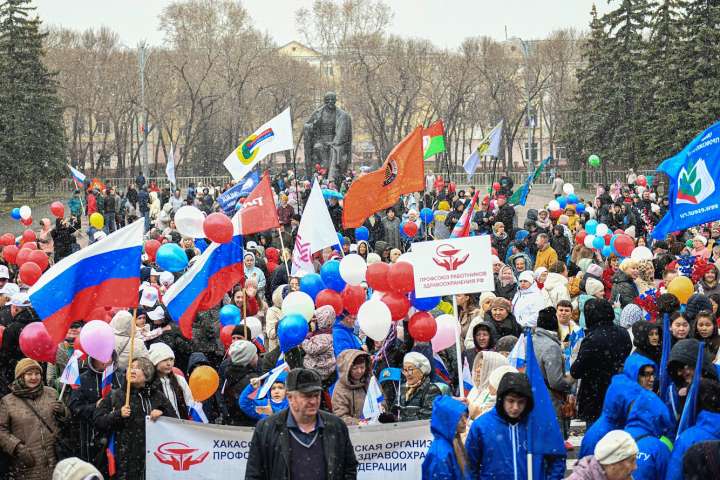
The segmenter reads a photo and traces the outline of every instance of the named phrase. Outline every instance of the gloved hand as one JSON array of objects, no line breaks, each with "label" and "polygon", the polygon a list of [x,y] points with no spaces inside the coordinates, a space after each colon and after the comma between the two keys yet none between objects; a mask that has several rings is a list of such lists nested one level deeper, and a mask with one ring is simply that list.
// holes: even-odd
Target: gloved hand
[{"label": "gloved hand", "polygon": [[25,467],[32,468],[35,464],[35,460],[29,448],[20,442],[16,448],[15,452],[17,456],[20,461]]},{"label": "gloved hand", "polygon": [[53,413],[56,415],[60,415],[64,413],[65,411],[65,405],[60,401],[54,401],[52,407]]}]

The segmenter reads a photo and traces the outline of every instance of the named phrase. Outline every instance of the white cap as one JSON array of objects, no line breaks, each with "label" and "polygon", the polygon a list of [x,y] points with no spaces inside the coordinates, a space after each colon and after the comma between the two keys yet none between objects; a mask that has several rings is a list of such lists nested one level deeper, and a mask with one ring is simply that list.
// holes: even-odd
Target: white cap
[{"label": "white cap", "polygon": [[253,241],[248,241],[245,248],[248,250],[254,249],[257,247],[257,243]]},{"label": "white cap", "polygon": [[27,307],[32,306],[29,299],[29,295],[25,292],[21,292],[15,294],[11,299],[9,303],[10,305],[18,307]]},{"label": "white cap", "polygon": [[11,298],[20,292],[20,288],[17,284],[8,282],[0,290],[0,294]]},{"label": "white cap", "polygon": [[148,353],[148,357],[151,362],[156,365],[161,362],[170,358],[175,359],[175,355],[173,351],[167,344],[163,343],[155,343],[150,346]]},{"label": "white cap", "polygon": [[147,316],[152,320],[155,321],[162,320],[165,316],[165,312],[162,306],[157,306],[156,308],[147,312]]},{"label": "white cap", "polygon": [[9,279],[9,272],[8,267],[4,265],[0,265],[0,279]]},{"label": "white cap", "polygon": [[617,463],[626,459],[637,455],[638,451],[637,445],[632,436],[623,430],[612,430],[605,435],[596,445],[594,451],[594,456],[600,465],[609,465]]},{"label": "white cap", "polygon": [[157,290],[153,287],[144,287],[141,291],[140,305],[146,307],[151,307],[155,306],[158,301],[158,294]]},{"label": "white cap", "polygon": [[174,276],[172,272],[164,271],[162,272],[161,272],[159,276],[159,283],[167,287],[173,284],[175,280]]},{"label": "white cap", "polygon": [[533,272],[528,270],[525,270],[519,274],[518,281],[522,281],[524,280],[533,283],[535,279],[534,278]]}]

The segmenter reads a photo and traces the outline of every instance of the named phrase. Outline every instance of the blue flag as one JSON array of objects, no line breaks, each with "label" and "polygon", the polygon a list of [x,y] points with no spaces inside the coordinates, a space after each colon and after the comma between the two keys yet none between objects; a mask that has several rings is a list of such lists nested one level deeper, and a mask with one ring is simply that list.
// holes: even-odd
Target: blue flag
[{"label": "blue flag", "polygon": [[524,206],[525,204],[533,183],[539,176],[547,165],[552,160],[552,156],[548,156],[538,165],[533,173],[529,174],[527,179],[523,186],[512,195],[507,202],[513,205],[519,205]]},{"label": "blue flag", "polygon": [[651,233],[654,239],[664,239],[669,233],[720,219],[720,190],[716,190],[715,179],[720,179],[720,121],[711,126],[696,137],[682,150],[674,156],[666,160],[657,168],[658,172],[666,173],[669,178],[669,206],[667,212]]},{"label": "blue flag", "polygon": [[697,402],[700,379],[702,375],[703,360],[704,354],[704,342],[700,342],[695,367],[695,372],[690,386],[687,395],[682,414],[677,430],[676,441],[680,436],[683,431],[695,425],[697,416]]},{"label": "blue flag", "polygon": [[240,198],[248,196],[259,182],[259,177],[256,171],[252,171],[235,185],[217,197],[217,202],[224,212],[224,213],[230,217],[234,215],[238,201]]},{"label": "blue flag", "polygon": [[662,346],[662,351],[658,374],[659,386],[658,396],[665,402],[667,402],[671,380],[668,371],[667,364],[668,364],[671,347],[671,333],[669,327],[669,313],[665,313],[663,317]]}]

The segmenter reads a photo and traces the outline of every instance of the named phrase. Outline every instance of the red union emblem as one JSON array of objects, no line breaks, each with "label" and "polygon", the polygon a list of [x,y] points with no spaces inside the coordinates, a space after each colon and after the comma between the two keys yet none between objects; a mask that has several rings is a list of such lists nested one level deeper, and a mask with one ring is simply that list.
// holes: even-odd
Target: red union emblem
[{"label": "red union emblem", "polygon": [[302,242],[302,237],[298,234],[296,237],[295,249],[298,255],[299,259],[303,262],[310,262],[311,253],[310,250],[310,242]]},{"label": "red union emblem", "polygon": [[162,463],[171,466],[174,471],[187,471],[193,466],[201,463],[206,459],[209,454],[207,451],[203,453],[194,455],[199,449],[190,447],[186,444],[179,442],[167,442],[160,445],[154,453],[155,457]]},{"label": "red union emblem", "polygon": [[435,249],[436,256],[433,257],[433,261],[438,265],[448,271],[454,271],[468,260],[470,254],[466,253],[462,256],[462,250],[454,247],[449,244],[441,244]]}]

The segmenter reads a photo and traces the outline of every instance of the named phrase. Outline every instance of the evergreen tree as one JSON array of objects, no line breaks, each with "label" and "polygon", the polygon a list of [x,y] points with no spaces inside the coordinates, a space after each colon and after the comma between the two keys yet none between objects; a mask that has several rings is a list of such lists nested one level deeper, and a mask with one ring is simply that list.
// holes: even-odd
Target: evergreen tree
[{"label": "evergreen tree", "polygon": [[43,43],[46,34],[40,32],[40,19],[29,17],[34,8],[29,6],[29,0],[6,0],[0,3],[0,166],[0,181],[6,188],[6,201],[11,201],[16,188],[32,188],[37,181],[60,177],[66,160],[65,142],[61,104],[57,95],[54,76],[41,61],[44,54]]}]

